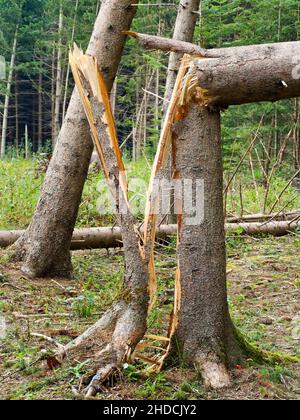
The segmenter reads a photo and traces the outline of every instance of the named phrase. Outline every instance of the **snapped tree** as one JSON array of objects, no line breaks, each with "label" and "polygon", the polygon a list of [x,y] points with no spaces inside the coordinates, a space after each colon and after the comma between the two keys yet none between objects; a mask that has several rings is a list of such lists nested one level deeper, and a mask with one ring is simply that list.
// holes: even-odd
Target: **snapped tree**
[{"label": "snapped tree", "polygon": [[174,342],[174,352],[184,361],[191,366],[196,366],[202,371],[206,386],[217,388],[229,385],[229,377],[227,367],[239,362],[243,356],[244,344],[238,338],[230,317],[227,300],[226,275],[226,256],[223,201],[223,178],[221,144],[221,118],[220,111],[232,105],[237,105],[252,102],[273,101],[300,96],[300,79],[295,77],[294,60],[300,53],[300,42],[294,42],[210,50],[205,50],[192,44],[139,34],[133,34],[146,47],[188,53],[197,56],[189,59],[178,102],[177,112],[170,116],[173,124],[171,134],[176,150],[175,158],[173,162],[175,175],[181,179],[204,180],[204,217],[202,223],[190,224],[190,215],[183,211],[183,215],[179,217],[179,241],[178,256],[181,285],[181,307]]},{"label": "snapped tree", "polygon": [[[272,101],[300,95],[300,81],[294,78],[293,56],[300,54],[300,43],[289,43],[244,47],[240,47],[223,50],[201,51],[201,57],[184,56],[164,124],[151,177],[145,223],[145,234],[141,247],[137,244],[141,240],[135,229],[133,219],[118,215],[124,243],[126,274],[130,274],[130,281],[125,275],[125,296],[95,325],[64,349],[60,356],[78,357],[83,354],[95,361],[95,368],[99,370],[87,389],[87,394],[91,395],[98,391],[111,372],[125,361],[132,361],[139,349],[147,348],[150,344],[141,341],[145,336],[148,305],[155,290],[154,257],[155,211],[158,198],[154,185],[155,178],[165,163],[171,140],[175,145],[176,153],[173,159],[173,171],[175,179],[203,182],[203,216],[198,222],[193,221],[182,197],[176,197],[177,204],[183,211],[178,216],[178,267],[176,276],[175,305],[168,337],[154,337],[167,343],[160,358],[142,358],[153,364],[151,368],[161,368],[169,354],[175,355],[187,364],[201,370],[206,387],[220,388],[230,384],[229,367],[242,361],[247,354],[247,347],[236,331],[230,316],[227,298],[226,273],[226,256],[223,199],[223,178],[221,144],[221,117],[220,110],[232,105],[265,100]],[[103,112],[105,89],[97,96],[102,75],[90,78],[90,67],[85,60],[92,60],[95,72],[96,62],[89,57],[83,57],[77,84],[81,89],[81,97],[83,101],[106,178],[122,186],[123,196],[126,203],[126,191],[125,182],[121,175],[122,163],[119,155],[112,117]],[[163,40],[163,46],[171,44],[175,41]],[[102,350],[93,354],[93,346]]]}]

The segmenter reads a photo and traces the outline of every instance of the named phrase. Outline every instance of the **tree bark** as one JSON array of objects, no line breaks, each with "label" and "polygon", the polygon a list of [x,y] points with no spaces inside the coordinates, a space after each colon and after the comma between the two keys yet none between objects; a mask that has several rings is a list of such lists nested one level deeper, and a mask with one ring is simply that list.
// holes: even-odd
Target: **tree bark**
[{"label": "tree bark", "polygon": [[178,325],[174,341],[175,350],[180,352],[180,359],[191,366],[195,366],[201,370],[206,386],[215,388],[228,386],[230,382],[227,366],[240,354],[238,345],[235,340],[233,327],[230,318],[227,300],[225,235],[223,204],[223,178],[222,167],[220,111],[211,112],[205,107],[194,104],[190,104],[187,117],[174,125],[174,135],[176,139],[176,168],[178,176],[185,180],[192,180],[195,186],[198,179],[204,181],[204,219],[191,224],[189,215],[184,211],[180,225],[178,256],[181,276],[181,306]]},{"label": "tree bark", "polygon": [[[124,247],[125,270],[123,290],[118,301],[104,316],[104,320],[110,319],[110,324],[106,325],[104,330],[100,325],[101,320],[87,332],[64,349],[63,356],[68,355],[70,358],[70,352],[77,354],[79,349],[84,349],[82,355],[86,355],[88,349],[88,359],[95,352],[95,359],[97,372],[86,390],[88,396],[95,395],[101,388],[102,383],[116,370],[121,368],[123,363],[129,360],[137,345],[144,337],[147,327],[147,319],[149,303],[148,278],[148,259],[144,248],[140,245],[141,239],[136,227],[137,221],[131,212],[128,200],[128,191],[124,165],[119,145],[109,97],[95,58],[82,54],[76,46],[70,56],[70,61],[74,77],[89,123],[95,147],[98,153],[103,173],[113,196],[117,219],[120,225]],[[104,332],[106,337],[102,337]]]},{"label": "tree bark", "polygon": [[[70,255],[70,244],[81,198],[84,183],[86,178],[93,149],[93,145],[84,113],[77,90],[74,90],[67,113],[52,160],[49,166],[38,204],[35,213],[28,229],[16,245],[15,259],[24,261],[23,272],[32,277],[54,275],[70,277],[72,269]],[[129,29],[137,8],[131,6],[131,0],[104,0],[102,4],[94,29],[87,53],[96,56],[103,72],[108,90],[111,90],[118,67],[126,37],[121,31]]]}]

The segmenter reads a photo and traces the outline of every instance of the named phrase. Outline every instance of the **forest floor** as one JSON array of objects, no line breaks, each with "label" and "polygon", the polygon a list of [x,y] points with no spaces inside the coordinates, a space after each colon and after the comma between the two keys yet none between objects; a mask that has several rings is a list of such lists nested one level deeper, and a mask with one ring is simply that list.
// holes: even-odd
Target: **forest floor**
[{"label": "forest floor", "polygon": [[[77,387],[86,369],[86,363],[60,366],[53,370],[47,363],[39,361],[42,350],[55,350],[55,346],[31,334],[41,333],[63,344],[77,336],[95,321],[118,295],[122,284],[123,264],[122,251],[116,250],[109,253],[105,251],[82,251],[73,253],[74,279],[70,281],[53,279],[33,280],[26,279],[19,271],[19,266],[9,263],[7,251],[0,251],[0,338],[0,398],[14,400],[35,400],[76,399],[72,387]],[[266,350],[300,356],[300,261],[299,256],[300,236],[291,236],[282,238],[247,238],[227,237],[228,255],[228,282],[231,312],[237,326],[257,346]],[[132,399],[152,400],[167,399],[181,400],[188,399],[256,399],[300,399],[300,365],[260,365],[249,359],[247,367],[237,366],[232,373],[232,388],[220,391],[204,391],[200,377],[193,371],[180,367],[170,367],[159,374],[143,376],[138,366],[127,366],[121,379],[96,398],[113,400]],[[159,297],[157,305],[150,317],[150,332],[164,334],[166,315],[171,311],[172,301],[173,276],[175,269],[174,243],[157,249],[157,270],[159,274]]]}]

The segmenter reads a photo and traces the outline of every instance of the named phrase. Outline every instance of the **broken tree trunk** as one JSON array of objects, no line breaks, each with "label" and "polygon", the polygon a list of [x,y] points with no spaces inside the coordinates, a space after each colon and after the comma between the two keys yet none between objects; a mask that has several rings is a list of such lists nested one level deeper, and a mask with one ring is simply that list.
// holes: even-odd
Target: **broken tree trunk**
[{"label": "broken tree trunk", "polygon": [[[119,227],[109,228],[111,227],[101,227],[99,228],[89,228],[75,229],[73,235],[71,245],[71,250],[98,249],[118,248],[123,246],[121,231]],[[239,235],[258,235],[262,234],[278,236],[288,235],[296,229],[300,228],[300,221],[291,221],[258,222],[240,222],[242,223],[232,222],[226,224],[226,230],[230,233],[234,233],[238,231]],[[12,245],[23,235],[25,231],[20,230],[18,231],[0,231],[0,248],[6,248]],[[156,236],[156,241],[163,241],[172,236],[176,236],[177,232],[177,225],[162,225],[157,229]],[[142,229],[141,236],[144,232]]]},{"label": "broken tree trunk", "polygon": [[[173,340],[173,353],[177,353],[180,360],[201,370],[206,386],[216,388],[227,386],[231,383],[227,367],[242,360],[244,347],[239,341],[230,317],[227,299],[225,231],[224,226],[223,195],[223,174],[221,144],[220,108],[236,104],[261,101],[273,101],[300,95],[300,81],[293,78],[294,70],[293,57],[300,54],[300,42],[280,44],[232,48],[221,50],[197,51],[203,57],[191,59],[189,69],[182,84],[181,97],[177,107],[177,117],[173,119],[173,133],[172,138],[175,144],[174,172],[176,177],[190,181],[203,183],[203,202],[192,201],[198,210],[203,206],[203,219],[191,221],[191,216],[184,206],[183,215],[178,217],[179,235],[179,245],[178,249],[181,296],[180,308],[175,336]],[[158,48],[175,51],[174,46],[179,45],[173,40],[162,40],[154,36]],[[216,57],[212,59],[202,59],[209,55]],[[140,34],[132,34],[139,38]],[[197,49],[193,44],[191,48]]]},{"label": "broken tree trunk", "polygon": [[[70,255],[70,245],[85,180],[87,175],[93,147],[88,126],[77,90],[75,88],[70,103],[46,177],[35,213],[28,229],[16,244],[15,259],[23,261],[23,270],[26,275],[33,277],[56,275],[63,277],[70,277],[72,270]],[[132,0],[106,0],[102,3],[87,52],[91,55],[95,55],[100,63],[108,90],[111,89],[116,75],[126,37],[121,31],[128,30],[136,11],[136,7],[131,6]]]},{"label": "broken tree trunk", "polygon": [[[236,360],[237,355],[240,356],[239,347],[235,340],[234,332],[229,313],[227,301],[226,278],[226,263],[224,217],[222,204],[223,200],[223,182],[221,148],[221,136],[220,115],[219,111],[210,112],[207,108],[193,103],[189,105],[187,117],[176,123],[173,128],[176,141],[176,168],[178,176],[185,180],[192,180],[195,186],[197,181],[204,181],[204,220],[192,222],[191,216],[184,212],[180,225],[178,254],[181,279],[181,308],[179,314],[178,326],[174,341],[174,349],[186,363],[201,370],[206,386],[215,388],[228,386],[230,382],[229,375],[226,368],[229,361]],[[194,202],[197,207],[201,204]]]},{"label": "broken tree trunk", "polygon": [[199,99],[204,101],[206,105],[217,105],[225,108],[229,106],[262,101],[276,101],[300,96],[300,85],[299,78],[295,77],[295,57],[300,56],[300,42],[292,42],[256,45],[241,47],[234,47],[219,49],[205,50],[192,44],[158,37],[128,32],[133,36],[140,40],[145,47],[171,51],[182,52],[201,57],[201,59],[194,58],[191,73],[195,77],[195,81],[202,92]]},{"label": "broken tree trunk", "polygon": [[92,327],[80,337],[65,347],[61,356],[78,360],[84,358],[92,359],[95,364],[94,368],[97,372],[85,392],[88,397],[94,395],[100,390],[103,383],[131,357],[137,345],[144,337],[147,327],[147,319],[149,302],[148,283],[148,262],[143,248],[140,244],[141,238],[136,225],[136,221],[130,211],[127,193],[127,183],[125,175],[125,168],[122,160],[109,98],[102,76],[98,69],[97,60],[91,56],[83,55],[76,46],[70,56],[70,62],[74,77],[90,126],[93,140],[100,159],[102,170],[115,201],[115,207],[124,245],[125,270],[123,290],[118,301],[103,317],[96,325]]}]

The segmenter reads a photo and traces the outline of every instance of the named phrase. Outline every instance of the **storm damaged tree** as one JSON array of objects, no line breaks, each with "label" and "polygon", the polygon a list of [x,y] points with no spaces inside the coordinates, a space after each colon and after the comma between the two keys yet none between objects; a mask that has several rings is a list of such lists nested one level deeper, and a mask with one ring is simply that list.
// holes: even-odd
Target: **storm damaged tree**
[{"label": "storm damaged tree", "polygon": [[[90,137],[89,129],[77,90],[74,90],[65,119],[58,138],[57,143],[34,215],[26,232],[18,241],[15,247],[15,259],[23,262],[22,271],[30,277],[51,276],[69,277],[72,271],[70,252],[70,246],[84,184],[87,174],[93,149],[93,144]],[[128,30],[135,15],[136,9],[131,0],[103,0],[101,6],[87,52],[88,54],[96,56],[101,67],[108,90],[112,88],[127,35],[122,32]]]},{"label": "storm damaged tree", "polygon": [[[116,210],[123,237],[125,260],[124,286],[119,298],[97,323],[64,348],[57,356],[61,361],[66,357],[72,361],[89,359],[95,374],[84,392],[89,396],[101,390],[103,383],[125,362],[131,362],[136,358],[150,362],[150,371],[161,369],[168,356],[175,356],[182,362],[202,372],[205,386],[215,388],[227,387],[230,383],[229,368],[249,356],[249,346],[236,330],[230,316],[227,298],[226,273],[226,255],[223,200],[223,176],[221,142],[221,111],[231,106],[252,102],[273,101],[300,96],[300,80],[295,77],[293,57],[300,54],[300,42],[240,47],[207,51],[191,44],[135,34],[138,39],[144,39],[144,45],[158,48],[192,53],[195,57],[184,55],[164,123],[150,181],[143,239],[139,233],[127,201],[127,184],[105,83],[97,67],[97,60],[75,51],[71,57],[71,63],[80,98],[83,104],[104,175],[116,200]],[[158,196],[154,184],[159,171],[166,163],[171,141],[176,152],[173,156],[173,173],[176,180],[191,181],[204,187],[201,203],[193,202],[196,212],[203,207],[202,217],[197,222],[186,203],[186,198],[175,196],[178,213],[178,262],[175,285],[175,302],[167,337],[146,336],[148,310],[152,306],[155,291],[154,254],[154,244]],[[150,360],[139,353],[149,346],[149,339],[165,342],[160,353]],[[121,188],[121,196],[113,192]]]},{"label": "storm damaged tree", "polygon": [[119,299],[104,315],[99,321],[81,336],[64,348],[63,352],[58,356],[62,358],[66,357],[74,359],[83,358],[91,359],[96,363],[97,373],[93,378],[85,391],[87,396],[95,395],[101,388],[102,383],[114,373],[125,361],[130,359],[138,344],[144,336],[147,328],[147,317],[150,297],[148,291],[148,266],[146,249],[141,245],[141,237],[136,226],[137,222],[131,212],[127,194],[127,183],[124,166],[116,132],[110,101],[104,79],[99,71],[96,59],[81,53],[76,46],[70,56],[70,64],[91,130],[91,134],[99,157],[103,174],[110,189],[115,205],[115,213],[121,230],[124,247],[125,271],[123,289]]},{"label": "storm damaged tree", "polygon": [[[183,202],[183,214],[178,217],[179,236],[178,255],[178,271],[180,279],[180,305],[172,352],[188,365],[199,369],[202,373],[206,386],[216,388],[227,386],[231,383],[228,368],[242,361],[247,354],[247,345],[237,332],[230,317],[227,299],[226,272],[226,255],[223,202],[223,175],[221,145],[221,111],[233,105],[264,101],[275,101],[300,96],[300,79],[295,77],[294,60],[300,53],[300,42],[295,42],[211,50],[205,50],[193,44],[139,34],[133,34],[146,47],[188,53],[197,57],[185,57],[183,64],[186,70],[177,84],[178,93],[174,92],[175,109],[167,117],[170,128],[170,136],[175,146],[176,153],[173,162],[173,171],[177,179],[192,180],[194,184],[199,180],[204,181],[204,214],[202,223],[190,223],[191,216],[186,210]],[[170,108],[174,105],[171,100]]]}]

